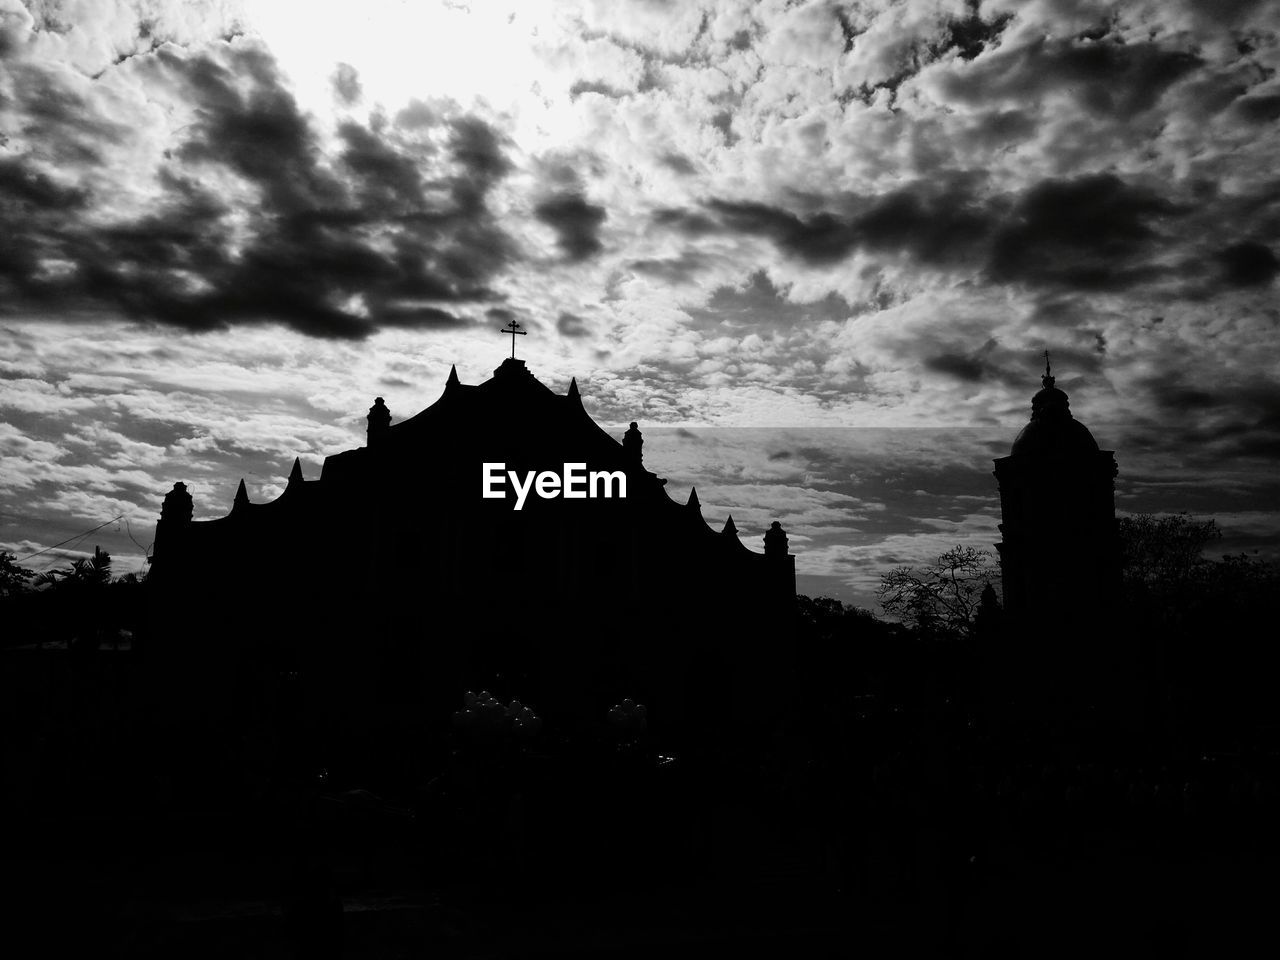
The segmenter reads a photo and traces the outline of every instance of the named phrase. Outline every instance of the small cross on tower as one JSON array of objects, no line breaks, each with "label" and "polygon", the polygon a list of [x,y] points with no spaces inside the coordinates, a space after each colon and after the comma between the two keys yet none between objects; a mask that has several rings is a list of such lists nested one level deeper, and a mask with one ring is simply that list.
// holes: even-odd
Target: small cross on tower
[{"label": "small cross on tower", "polygon": [[1044,352],[1044,356],[1046,361],[1046,365],[1045,376],[1051,376],[1050,363],[1050,354],[1047,348]]},{"label": "small cross on tower", "polygon": [[518,324],[515,319],[511,319],[505,327],[500,329],[500,332],[511,335],[512,341],[512,351],[511,358],[515,359],[515,337],[518,335],[527,335],[526,331],[520,329]]}]

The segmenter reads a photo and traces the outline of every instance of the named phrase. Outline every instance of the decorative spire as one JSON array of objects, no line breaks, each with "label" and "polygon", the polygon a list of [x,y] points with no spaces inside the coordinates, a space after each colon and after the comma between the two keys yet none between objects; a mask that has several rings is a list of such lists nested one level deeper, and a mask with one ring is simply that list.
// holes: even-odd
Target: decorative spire
[{"label": "decorative spire", "polygon": [[579,390],[576,381],[576,377],[571,379],[571,381],[567,395],[570,400],[581,401]]},{"label": "decorative spire", "polygon": [[1062,456],[1090,456],[1098,451],[1097,443],[1084,425],[1072,415],[1068,394],[1056,386],[1047,351],[1045,351],[1045,369],[1042,379],[1042,388],[1031,397],[1031,415],[1028,423],[1017,435],[1011,449],[1011,455],[1023,457]]},{"label": "decorative spire", "polygon": [[636,422],[631,422],[628,430],[623,437],[623,445],[624,449],[628,454],[632,455],[637,462],[642,462],[642,451],[643,443],[642,434],[639,430]]},{"label": "decorative spire", "polygon": [[788,539],[779,521],[774,520],[763,538],[766,556],[786,556],[788,552]]},{"label": "decorative spire", "polygon": [[383,439],[389,428],[391,420],[391,415],[382,397],[377,397],[367,416],[368,425],[367,432],[367,446],[372,447]]},{"label": "decorative spire", "polygon": [[303,482],[303,477],[302,468],[300,462],[300,457],[296,457],[288,478],[288,485],[291,486]]},{"label": "decorative spire", "polygon": [[1032,397],[1032,420],[1056,419],[1067,420],[1073,419],[1069,409],[1069,399],[1066,393],[1055,386],[1055,379],[1051,373],[1049,352],[1047,349],[1044,353],[1045,361],[1045,372],[1042,378],[1042,389]]},{"label": "decorative spire", "polygon": [[233,513],[249,504],[249,499],[245,482],[242,477],[233,501],[232,511]]},{"label": "decorative spire", "polygon": [[700,502],[696,491],[696,487],[691,488],[691,492],[688,500],[686,506],[695,511],[700,511]]},{"label": "decorative spire", "polygon": [[456,369],[456,364],[451,365],[451,370],[446,382],[446,389],[452,388],[461,384]]},{"label": "decorative spire", "polygon": [[738,531],[731,515],[729,515],[722,531],[722,534],[732,537],[736,539],[738,535]]}]

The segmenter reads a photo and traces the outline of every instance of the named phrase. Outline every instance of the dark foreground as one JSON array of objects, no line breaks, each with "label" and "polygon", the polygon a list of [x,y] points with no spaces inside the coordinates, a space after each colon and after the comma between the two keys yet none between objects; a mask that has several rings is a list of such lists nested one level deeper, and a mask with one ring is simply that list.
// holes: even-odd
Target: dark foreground
[{"label": "dark foreground", "polygon": [[[1066,956],[1094,950],[1209,954],[1268,939],[1280,868],[1268,783],[1231,773],[1210,757],[1221,778],[1185,781],[1173,796],[1171,775],[1151,781],[1141,771],[1039,770],[1032,776],[1006,776],[973,803],[958,803],[954,790],[887,764],[843,798],[740,770],[709,786],[671,760],[646,783],[645,766],[535,788],[494,803],[439,779],[409,807],[330,782],[294,783],[237,810],[9,818],[3,875],[10,957],[64,954],[134,957],[442,957],[641,956],[910,954],[977,956]],[[965,789],[988,789],[976,778]]]}]

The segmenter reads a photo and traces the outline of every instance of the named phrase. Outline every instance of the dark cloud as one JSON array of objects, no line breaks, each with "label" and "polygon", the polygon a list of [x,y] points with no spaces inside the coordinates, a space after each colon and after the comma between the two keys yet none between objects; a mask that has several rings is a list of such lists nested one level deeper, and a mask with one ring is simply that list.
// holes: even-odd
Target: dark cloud
[{"label": "dark cloud", "polygon": [[553,197],[538,204],[535,208],[537,218],[553,228],[557,235],[557,244],[567,259],[575,262],[584,260],[601,251],[603,246],[599,238],[599,231],[607,216],[605,208],[589,203],[582,194],[567,194]]},{"label": "dark cloud", "polygon": [[960,139],[967,147],[985,152],[997,149],[1009,144],[1028,140],[1038,130],[1038,121],[1030,111],[1018,109],[977,111],[973,114],[970,125],[957,132]]},{"label": "dark cloud", "polygon": [[[1193,468],[1217,472],[1251,458],[1272,461],[1280,450],[1280,384],[1254,375],[1207,377],[1195,369],[1166,362],[1158,374],[1142,378],[1137,384],[1152,398],[1158,418],[1130,428],[1118,446],[1138,452],[1152,452],[1176,455],[1191,476]],[[1274,482],[1268,475],[1269,499],[1274,504]]]},{"label": "dark cloud", "polygon": [[434,108],[429,104],[417,99],[411,99],[408,105],[396,113],[393,121],[396,126],[407,130],[426,129],[439,125],[443,119],[441,111]]},{"label": "dark cloud", "polygon": [[628,95],[628,91],[613,87],[603,82],[595,81],[580,80],[574,82],[569,89],[570,100],[575,100],[584,94],[594,94],[610,99],[620,99]]},{"label": "dark cloud", "polygon": [[1185,416],[1211,410],[1229,411],[1234,423],[1213,425],[1213,435],[1229,435],[1255,429],[1280,431],[1280,384],[1259,380],[1200,382],[1194,379],[1195,370],[1172,369],[1163,371],[1159,375],[1146,378],[1141,382],[1163,412],[1177,415],[1173,422],[1204,422],[1196,418],[1184,421]]},{"label": "dark cloud", "polygon": [[675,208],[659,208],[652,213],[653,224],[674,229],[688,236],[699,236],[715,232],[718,228],[716,221],[702,213]]},{"label": "dark cloud", "polygon": [[1268,285],[1280,271],[1280,263],[1269,247],[1254,241],[1246,241],[1231,245],[1218,253],[1216,258],[1222,269],[1222,279],[1229,285],[1239,287]]},{"label": "dark cloud", "polygon": [[997,230],[986,273],[995,282],[1017,282],[1098,290],[1122,289],[1156,277],[1161,269],[1150,264],[1146,258],[1159,247],[1161,239],[1153,225],[1186,212],[1149,189],[1129,184],[1112,174],[1100,174],[1065,180],[1045,180],[1023,193],[1006,222]]},{"label": "dark cloud", "polygon": [[716,113],[711,119],[711,126],[718,130],[724,139],[725,145],[731,147],[735,145],[741,138],[732,128],[733,113],[729,110],[724,110]]},{"label": "dark cloud", "polygon": [[1237,112],[1248,122],[1261,125],[1270,123],[1280,118],[1280,95],[1268,96],[1246,96],[1236,100],[1234,106]]},{"label": "dark cloud", "polygon": [[558,316],[556,325],[559,333],[563,336],[574,338],[586,337],[590,332],[585,320],[579,316],[567,312],[563,312]]},{"label": "dark cloud", "polygon": [[[767,236],[784,254],[815,265],[839,261],[859,248],[875,252],[908,254],[925,263],[941,264],[969,258],[975,243],[983,240],[992,228],[991,217],[972,200],[964,185],[940,189],[918,184],[872,198],[848,198],[840,203],[844,210],[825,210],[803,217],[783,208],[762,203],[710,200],[705,206],[719,217],[719,226],[726,231]],[[688,232],[687,224],[694,221],[669,216],[667,221]]]},{"label": "dark cloud", "polygon": [[451,121],[450,147],[454,158],[463,171],[453,181],[453,195],[464,204],[474,204],[473,209],[478,212],[489,189],[513,169],[503,149],[504,139],[486,122],[475,116],[462,116]]},{"label": "dark cloud", "polygon": [[946,99],[982,107],[999,98],[1037,100],[1048,92],[1069,92],[1088,113],[1129,119],[1153,107],[1172,84],[1201,66],[1203,62],[1194,52],[1166,48],[1158,43],[1124,43],[1116,39],[1045,38],[1014,48],[1003,46],[973,61],[965,70],[951,70],[939,75],[941,88]]},{"label": "dark cloud", "polygon": [[971,382],[977,382],[985,378],[986,367],[981,358],[972,356],[964,356],[952,353],[944,353],[927,359],[923,362],[926,369],[951,375],[962,381]]},{"label": "dark cloud", "polygon": [[339,63],[334,72],[331,79],[335,96],[340,103],[347,106],[354,106],[362,99],[363,91],[357,70],[351,65],[344,63]]},{"label": "dark cloud", "polygon": [[[272,58],[259,48],[236,43],[190,57],[170,45],[131,66],[152,82],[175,86],[193,104],[194,117],[156,175],[159,194],[145,214],[111,222],[83,215],[102,199],[52,176],[46,160],[32,153],[0,163],[0,209],[19,213],[18,228],[1,239],[0,288],[10,294],[8,309],[42,304],[51,311],[115,309],[135,318],[200,330],[242,323],[281,322],[310,335],[360,338],[382,325],[417,327],[455,326],[471,322],[452,305],[493,299],[489,281],[514,257],[515,246],[487,208],[488,191],[511,170],[502,137],[482,120],[444,104],[412,115],[415,135],[426,125],[435,136],[400,136],[401,126],[342,124],[337,166],[324,162],[316,131],[282,83]],[[253,198],[247,202],[205,185],[217,171],[230,172]],[[27,114],[46,117],[85,104],[43,95]],[[74,173],[90,174],[97,160],[85,152]]]},{"label": "dark cloud", "polygon": [[[925,358],[923,364],[926,370],[947,375],[963,383],[997,384],[1018,391],[1025,389],[1030,391],[1036,383],[1037,370],[1024,351],[1011,349],[994,339],[990,339],[974,350],[943,349]],[[1065,371],[1074,376],[1082,373],[1094,373],[1100,368],[1098,358],[1087,351],[1066,347],[1054,347],[1053,358],[1055,368],[1060,374]],[[1063,389],[1072,381],[1062,380]],[[1034,363],[1043,363],[1038,356]]]},{"label": "dark cloud", "polygon": [[[1012,14],[1002,14],[990,20],[984,20],[978,11],[979,3],[969,3],[969,16],[947,20],[938,34],[919,38],[903,56],[900,67],[893,73],[870,83],[862,83],[857,90],[846,90],[840,99],[846,101],[855,98],[870,105],[879,90],[889,90],[892,105],[901,86],[930,64],[935,62],[954,50],[960,60],[971,60],[997,44],[1005,28],[1013,18]],[[837,14],[845,40],[845,51],[852,50],[862,33],[853,27],[846,14]]]},{"label": "dark cloud", "polygon": [[963,18],[957,18],[950,21],[942,39],[937,45],[943,53],[954,48],[961,59],[972,60],[990,47],[994,47],[1001,36],[1005,28],[1013,18],[1013,14],[1002,14],[990,20],[984,20],[979,13],[979,3],[973,1],[970,5],[970,16]]},{"label": "dark cloud", "polygon": [[534,157],[534,171],[541,186],[548,196],[586,193],[585,176],[602,177],[608,173],[608,165],[600,155],[588,149],[554,149]]},{"label": "dark cloud", "polygon": [[827,263],[842,259],[850,253],[858,243],[858,237],[849,224],[831,213],[820,213],[805,222],[789,211],[763,203],[751,202],[711,200],[707,207],[718,215],[723,228],[731,232],[768,236],[785,253],[812,263]]},{"label": "dark cloud", "polygon": [[339,157],[353,175],[351,185],[359,194],[362,208],[367,212],[382,216],[394,216],[424,209],[427,204],[418,158],[401,151],[367,128],[357,123],[345,123],[338,126],[338,136],[344,145]]},{"label": "dark cloud", "polygon": [[1236,25],[1247,19],[1255,11],[1268,5],[1271,0],[1187,0],[1187,5],[1198,13],[1207,21],[1213,23],[1224,23]]},{"label": "dark cloud", "polygon": [[[816,266],[838,263],[859,251],[875,255],[904,256],[922,265],[974,274],[989,283],[1020,284],[1049,291],[1114,291],[1167,281],[1185,281],[1204,276],[1204,263],[1171,267],[1165,255],[1184,245],[1190,217],[1221,214],[1212,188],[1193,203],[1170,200],[1148,185],[1131,183],[1109,172],[1072,178],[1043,180],[1016,194],[980,194],[980,176],[940,176],[929,182],[916,182],[878,196],[821,196],[792,193],[794,209],[771,203],[710,199],[698,210],[663,208],[652,213],[653,223],[693,238],[719,232],[767,237],[783,255]],[[1275,275],[1277,264],[1270,250],[1256,240],[1234,245],[1216,256],[1227,284],[1266,284]],[[675,263],[639,261],[633,268],[658,273],[676,268]]]},{"label": "dark cloud", "polygon": [[705,268],[708,259],[694,251],[687,251],[676,257],[664,258],[652,258],[630,261],[625,265],[635,272],[659,278],[675,284],[687,283]]},{"label": "dark cloud", "polygon": [[0,105],[6,108],[9,121],[30,145],[30,156],[64,170],[102,163],[102,147],[122,143],[133,132],[129,126],[101,116],[88,100],[88,82],[82,77],[40,64],[18,60],[3,65],[10,76],[15,100],[6,104],[7,94],[0,91]]},{"label": "dark cloud", "polygon": [[697,171],[695,164],[684,155],[676,152],[668,152],[659,158],[661,163],[668,168],[677,173],[686,176],[695,174]]},{"label": "dark cloud", "polygon": [[411,328],[459,328],[474,325],[470,318],[440,308],[403,302],[391,302],[380,305],[377,311],[378,322],[381,326]]},{"label": "dark cloud", "polygon": [[37,215],[43,211],[65,211],[83,206],[87,198],[86,192],[78,187],[61,184],[48,175],[27,165],[15,158],[0,158],[0,211],[4,212],[6,222],[14,222],[20,215]]},{"label": "dark cloud", "polygon": [[844,321],[852,312],[851,305],[838,294],[830,293],[819,300],[807,303],[793,302],[774,284],[764,270],[753,272],[743,287],[723,286],[716,288],[703,306],[686,306],[691,319],[699,326],[761,329],[768,328],[785,329],[826,321]]}]

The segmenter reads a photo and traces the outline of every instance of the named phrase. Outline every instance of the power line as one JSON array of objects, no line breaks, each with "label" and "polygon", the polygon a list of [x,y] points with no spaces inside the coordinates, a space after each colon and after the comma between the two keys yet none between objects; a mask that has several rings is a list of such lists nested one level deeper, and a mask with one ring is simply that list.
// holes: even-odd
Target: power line
[{"label": "power line", "polygon": [[24,562],[45,553],[58,548],[74,541],[82,539],[92,533],[114,522],[124,519],[125,515],[120,515],[83,532],[68,538],[58,543],[15,560],[15,562]]},{"label": "power line", "polygon": [[154,545],[154,540],[151,546],[145,547],[137,541],[132,534],[129,520],[126,516],[125,522],[126,526],[126,532],[129,538],[137,547],[143,551],[143,560],[135,574],[140,574],[146,570],[146,566],[151,558],[151,551]]},{"label": "power line", "polygon": [[[66,558],[55,555],[51,555],[45,559],[45,563],[38,567],[32,566],[31,569],[41,572],[47,571],[52,565]],[[65,549],[68,551],[75,551],[90,535],[92,531],[81,535],[66,545]]]},{"label": "power line", "polygon": [[129,538],[139,549],[143,551],[144,557],[149,558],[151,549],[151,547],[144,547],[132,534],[129,519],[126,517],[125,521],[126,525],[126,532]]}]

